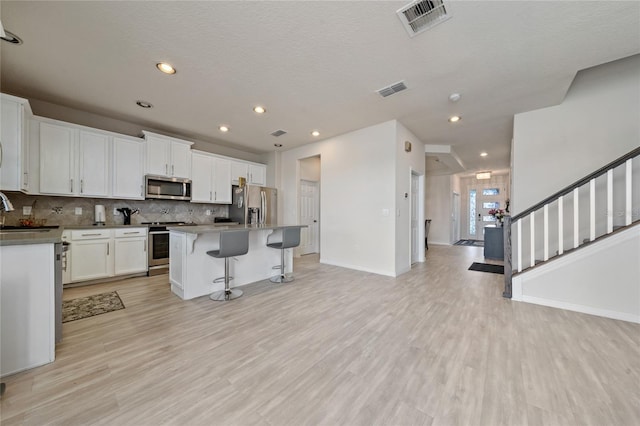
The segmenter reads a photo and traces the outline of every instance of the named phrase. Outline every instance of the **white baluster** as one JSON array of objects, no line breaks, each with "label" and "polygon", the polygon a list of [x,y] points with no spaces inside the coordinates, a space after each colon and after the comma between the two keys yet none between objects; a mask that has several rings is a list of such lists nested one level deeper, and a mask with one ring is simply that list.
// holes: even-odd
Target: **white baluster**
[{"label": "white baluster", "polygon": [[564,250],[564,246],[563,223],[564,220],[563,215],[563,205],[564,197],[560,196],[558,199],[558,242],[559,240],[558,249],[558,255],[562,255]]},{"label": "white baluster", "polygon": [[518,272],[521,272],[523,270],[522,257],[522,219],[519,219],[517,223],[517,237],[518,241],[517,248],[517,256]]},{"label": "white baluster", "polygon": [[632,223],[632,159],[628,159],[626,162],[626,175],[625,196],[626,200],[625,205],[625,225],[627,226]]},{"label": "white baluster", "polygon": [[530,216],[530,236],[531,240],[530,243],[530,251],[531,249],[530,258],[530,265],[531,267],[535,266],[535,212],[532,212]]},{"label": "white baluster", "polygon": [[549,259],[549,237],[548,214],[548,204],[544,204],[543,214],[543,218],[544,246],[544,251],[543,260],[546,261]]},{"label": "white baluster", "polygon": [[590,184],[590,241],[595,241],[595,214],[596,216],[595,209],[595,179],[591,179]]},{"label": "white baluster", "polygon": [[579,188],[575,188],[573,192],[573,196],[574,218],[574,248],[578,248],[579,244]]},{"label": "white baluster", "polygon": [[607,170],[607,233],[613,232],[613,169]]}]

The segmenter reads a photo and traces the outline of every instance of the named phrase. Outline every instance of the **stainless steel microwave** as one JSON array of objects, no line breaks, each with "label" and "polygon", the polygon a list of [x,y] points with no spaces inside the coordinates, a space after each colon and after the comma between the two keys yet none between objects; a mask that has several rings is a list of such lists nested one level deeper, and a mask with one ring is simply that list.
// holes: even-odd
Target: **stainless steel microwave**
[{"label": "stainless steel microwave", "polygon": [[191,200],[191,180],[183,178],[176,178],[157,176],[147,175],[145,177],[146,199],[159,199],[182,200]]}]

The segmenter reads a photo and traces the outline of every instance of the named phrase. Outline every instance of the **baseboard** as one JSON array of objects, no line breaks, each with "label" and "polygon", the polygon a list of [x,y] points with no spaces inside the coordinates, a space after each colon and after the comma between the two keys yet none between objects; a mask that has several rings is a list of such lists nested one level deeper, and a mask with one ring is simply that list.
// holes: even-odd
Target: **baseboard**
[{"label": "baseboard", "polygon": [[519,301],[545,306],[583,313],[603,317],[630,322],[635,323],[640,323],[640,315],[636,315],[622,312],[601,309],[583,305],[572,304],[570,303],[530,296],[523,295]]},{"label": "baseboard", "polygon": [[354,265],[346,264],[345,263],[328,260],[321,257],[319,262],[323,264],[351,269],[366,272],[392,277],[396,277],[395,273],[383,270],[372,269]]}]

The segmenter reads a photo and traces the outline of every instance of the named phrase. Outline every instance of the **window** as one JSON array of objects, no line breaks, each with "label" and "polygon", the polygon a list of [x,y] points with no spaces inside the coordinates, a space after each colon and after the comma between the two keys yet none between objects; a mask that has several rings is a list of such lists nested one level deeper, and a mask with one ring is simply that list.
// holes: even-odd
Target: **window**
[{"label": "window", "polygon": [[486,209],[498,209],[500,205],[500,203],[498,202],[484,202],[483,204],[483,208]]},{"label": "window", "polygon": [[499,189],[497,188],[486,188],[488,189],[483,189],[482,195],[485,196],[490,196],[499,195]]},{"label": "window", "polygon": [[494,222],[496,220],[493,216],[489,215],[485,215],[487,216],[483,216],[483,221],[486,222]]},{"label": "window", "polygon": [[472,189],[469,193],[469,235],[476,235],[476,219],[475,221],[476,213],[476,190]]}]

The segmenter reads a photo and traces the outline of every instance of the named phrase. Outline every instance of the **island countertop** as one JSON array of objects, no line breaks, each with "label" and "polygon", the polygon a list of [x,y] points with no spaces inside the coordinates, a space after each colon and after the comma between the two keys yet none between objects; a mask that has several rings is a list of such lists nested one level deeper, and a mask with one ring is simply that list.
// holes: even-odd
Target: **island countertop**
[{"label": "island countertop", "polygon": [[180,232],[194,234],[208,233],[215,232],[220,232],[226,230],[239,230],[243,229],[254,230],[273,230],[288,227],[297,227],[304,228],[308,225],[278,225],[274,224],[254,225],[246,225],[215,225],[177,226],[170,226],[166,228],[170,231]]}]

